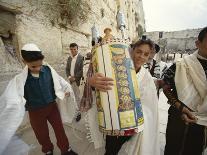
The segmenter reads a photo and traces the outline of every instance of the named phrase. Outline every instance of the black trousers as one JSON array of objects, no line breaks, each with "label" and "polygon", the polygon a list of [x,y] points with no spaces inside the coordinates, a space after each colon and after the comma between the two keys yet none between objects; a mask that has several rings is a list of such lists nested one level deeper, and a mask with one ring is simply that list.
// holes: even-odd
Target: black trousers
[{"label": "black trousers", "polygon": [[105,152],[106,150],[105,155],[117,155],[123,144],[131,138],[131,136],[108,136],[107,134],[106,139]]},{"label": "black trousers", "polygon": [[186,125],[182,119],[180,113],[175,108],[171,106],[168,112],[169,114],[168,118],[168,122],[166,132],[166,143],[164,155],[201,155],[205,147],[205,127],[200,125],[194,124],[192,124]]}]

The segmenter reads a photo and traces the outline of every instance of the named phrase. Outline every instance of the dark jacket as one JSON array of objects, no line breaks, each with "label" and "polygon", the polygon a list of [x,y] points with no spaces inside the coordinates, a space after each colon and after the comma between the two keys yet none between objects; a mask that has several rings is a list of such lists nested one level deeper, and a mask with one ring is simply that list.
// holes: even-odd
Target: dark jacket
[{"label": "dark jacket", "polygon": [[[74,72],[74,76],[76,80],[76,84],[79,86],[80,85],[80,81],[83,76],[83,65],[84,57],[82,55],[78,54],[77,59],[75,65]],[[67,61],[66,69],[66,73],[67,77],[70,76],[71,76],[70,73],[72,58],[70,55]]]}]

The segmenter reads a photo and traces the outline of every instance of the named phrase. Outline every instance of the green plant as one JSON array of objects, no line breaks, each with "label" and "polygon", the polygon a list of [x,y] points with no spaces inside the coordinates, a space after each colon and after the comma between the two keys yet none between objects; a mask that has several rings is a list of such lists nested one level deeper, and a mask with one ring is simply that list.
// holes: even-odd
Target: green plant
[{"label": "green plant", "polygon": [[142,36],[144,32],[143,28],[139,23],[138,26],[136,29],[137,32],[138,30],[138,36],[141,37]]},{"label": "green plant", "polygon": [[91,11],[90,5],[88,1],[86,0],[45,0],[41,2],[41,5],[37,6],[42,9],[42,11],[45,15],[46,18],[48,18],[52,26],[56,26],[58,25],[63,28],[67,28],[69,26],[67,25],[77,26],[85,22],[88,18],[88,16]]},{"label": "green plant", "polygon": [[66,24],[68,23],[72,25],[77,25],[79,23],[87,21],[88,15],[91,9],[87,1],[85,0],[58,0],[59,9],[60,17],[63,22],[64,19]]}]

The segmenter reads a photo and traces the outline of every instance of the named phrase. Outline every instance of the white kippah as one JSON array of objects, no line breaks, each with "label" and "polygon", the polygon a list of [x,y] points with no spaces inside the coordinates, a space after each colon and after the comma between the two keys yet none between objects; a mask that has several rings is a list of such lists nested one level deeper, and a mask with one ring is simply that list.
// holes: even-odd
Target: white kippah
[{"label": "white kippah", "polygon": [[30,43],[26,44],[22,47],[21,51],[22,50],[27,51],[40,51],[41,53],[41,51],[36,44]]}]

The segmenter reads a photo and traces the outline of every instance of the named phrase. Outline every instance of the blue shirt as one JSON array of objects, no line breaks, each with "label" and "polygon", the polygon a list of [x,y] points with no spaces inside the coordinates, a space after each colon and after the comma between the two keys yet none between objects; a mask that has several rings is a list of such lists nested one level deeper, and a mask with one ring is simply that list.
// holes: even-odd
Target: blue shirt
[{"label": "blue shirt", "polygon": [[32,110],[44,107],[51,103],[55,103],[54,102],[56,98],[54,87],[54,85],[50,68],[47,66],[42,66],[40,71],[39,73],[39,77],[33,77],[29,70],[26,82],[24,88],[24,96],[26,100],[26,104],[25,107],[27,111]]}]

